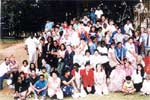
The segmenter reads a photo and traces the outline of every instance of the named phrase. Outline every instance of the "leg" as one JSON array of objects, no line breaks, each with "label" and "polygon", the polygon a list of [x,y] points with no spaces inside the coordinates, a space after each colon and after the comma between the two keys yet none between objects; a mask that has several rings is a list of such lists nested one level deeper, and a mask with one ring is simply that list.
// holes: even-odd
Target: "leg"
[{"label": "leg", "polygon": [[62,100],[63,100],[63,93],[61,89],[60,90],[56,92],[57,99]]}]

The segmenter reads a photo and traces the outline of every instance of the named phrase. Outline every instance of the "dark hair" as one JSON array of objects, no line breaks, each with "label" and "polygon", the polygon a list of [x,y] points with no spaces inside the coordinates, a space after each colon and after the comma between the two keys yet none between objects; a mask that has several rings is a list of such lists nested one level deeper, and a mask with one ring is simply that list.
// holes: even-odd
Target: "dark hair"
[{"label": "dark hair", "polygon": [[[141,67],[141,76],[144,77],[144,69],[142,64],[140,64],[136,65]],[[138,74],[138,69],[136,69],[136,74]]]},{"label": "dark hair", "polygon": [[[36,72],[36,65],[34,63],[31,63],[30,64],[30,68],[29,66],[30,71],[35,70]],[[31,68],[31,65],[33,64],[34,66],[34,68]]]},{"label": "dark hair", "polygon": [[63,75],[64,75],[69,72],[71,71],[67,68],[66,68],[63,73]]},{"label": "dark hair", "polygon": [[51,77],[54,72],[58,77],[59,75],[60,74],[56,71],[52,71],[50,74]]},{"label": "dark hair", "polygon": [[27,60],[23,60],[22,64],[26,63],[28,66],[28,61]]},{"label": "dark hair", "polygon": [[59,47],[60,51],[61,49],[62,44],[64,47],[64,51],[66,48],[66,47],[64,43],[62,43]]},{"label": "dark hair", "polygon": [[87,61],[85,65],[85,67],[88,65],[90,65],[90,61]]},{"label": "dark hair", "polygon": [[126,80],[131,80],[131,76],[126,76]]},{"label": "dark hair", "polygon": [[77,73],[79,71],[80,65],[78,63],[74,63],[73,66]]},{"label": "dark hair", "polygon": [[43,78],[46,77],[42,74],[40,74],[39,77],[41,77],[42,75]]},{"label": "dark hair", "polygon": [[102,64],[98,63],[97,65],[96,63],[96,72],[97,70],[98,65],[100,65],[102,67],[101,71],[105,69],[104,68]]},{"label": "dark hair", "polygon": [[89,50],[87,50],[86,49],[85,54],[88,52],[91,54]]}]

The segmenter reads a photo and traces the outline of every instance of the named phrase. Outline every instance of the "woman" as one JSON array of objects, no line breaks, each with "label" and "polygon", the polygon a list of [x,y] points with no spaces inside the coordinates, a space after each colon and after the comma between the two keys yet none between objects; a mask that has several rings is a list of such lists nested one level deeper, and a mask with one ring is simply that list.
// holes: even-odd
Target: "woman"
[{"label": "woman", "polygon": [[108,95],[108,88],[106,84],[106,76],[105,72],[103,68],[100,64],[97,64],[96,66],[96,70],[94,75],[95,81],[95,86],[96,92],[95,93],[99,95]]},{"label": "woman", "polygon": [[60,77],[59,79],[58,74],[56,71],[52,71],[54,72],[51,72],[51,77],[49,77],[48,82],[48,95],[51,99],[55,94],[57,97],[57,99],[62,100],[63,98],[63,93],[60,86],[61,82]]},{"label": "woman", "polygon": [[113,43],[111,43],[111,45],[108,51],[109,65],[110,63],[111,68],[115,68],[120,62],[116,59],[115,52],[115,44]]},{"label": "woman", "polygon": [[94,94],[95,92],[94,79],[94,71],[92,70],[89,62],[88,61],[85,65],[85,69],[81,70],[80,73],[83,84],[84,90],[85,90],[87,94]]},{"label": "woman", "polygon": [[135,50],[135,46],[133,42],[133,38],[131,36],[128,40],[128,42],[126,42],[125,46],[127,51],[126,54],[127,59],[131,62],[134,64],[132,65],[136,64],[137,54]]},{"label": "woman", "polygon": [[23,60],[22,64],[24,65],[21,67],[21,71],[23,71],[26,75],[29,74],[29,68],[28,61],[27,60]]},{"label": "woman", "polygon": [[132,78],[134,85],[134,86],[136,90],[136,92],[139,92],[142,87],[143,80],[144,76],[144,69],[142,65],[143,64],[139,64],[138,63],[137,68],[133,73]]},{"label": "woman", "polygon": [[123,71],[123,65],[117,65],[116,67],[112,72],[110,76],[110,79],[109,90],[113,92],[120,91],[122,90],[123,83],[125,79],[125,75],[126,76],[124,69]]},{"label": "woman", "polygon": [[59,47],[57,58],[58,56],[58,63],[57,70],[60,76],[62,75],[62,71],[64,64],[64,58],[66,50],[66,48],[65,44],[62,43],[60,46],[60,49]]},{"label": "woman", "polygon": [[29,73],[32,73],[32,71],[35,71],[37,75],[39,73],[38,69],[37,69],[35,64],[34,63],[30,63],[29,69]]},{"label": "woman", "polygon": [[131,63],[131,62],[128,61],[124,63],[124,70],[126,74],[126,76],[132,76],[134,69]]}]

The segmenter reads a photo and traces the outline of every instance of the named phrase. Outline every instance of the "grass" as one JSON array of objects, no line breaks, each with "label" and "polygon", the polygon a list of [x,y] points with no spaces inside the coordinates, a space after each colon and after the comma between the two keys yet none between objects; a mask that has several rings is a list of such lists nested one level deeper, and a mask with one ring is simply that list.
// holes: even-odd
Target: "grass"
[{"label": "grass", "polygon": [[[99,96],[94,94],[93,96],[92,94],[85,96],[87,97],[75,99],[78,100],[150,100],[150,96],[140,96],[139,93],[135,93],[134,95],[127,95],[125,96],[121,93],[111,93],[107,96]],[[0,100],[13,100],[13,94],[12,93],[5,95],[1,92],[0,93]],[[70,97],[66,97],[66,98],[63,99],[65,100],[72,100],[74,99]],[[32,98],[26,100],[34,100],[33,96]],[[47,97],[47,100],[49,100],[51,99]]]}]

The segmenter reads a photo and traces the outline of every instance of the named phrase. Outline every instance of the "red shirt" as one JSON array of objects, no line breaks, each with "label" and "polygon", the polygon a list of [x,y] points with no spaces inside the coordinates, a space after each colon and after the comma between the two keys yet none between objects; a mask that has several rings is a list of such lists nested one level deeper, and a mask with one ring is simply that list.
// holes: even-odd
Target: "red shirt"
[{"label": "red shirt", "polygon": [[83,81],[83,86],[86,87],[92,87],[94,84],[94,72],[91,68],[88,73],[89,74],[86,74],[86,70],[84,69],[85,70],[81,70],[80,73],[81,77]]},{"label": "red shirt", "polygon": [[144,59],[145,65],[144,69],[147,74],[150,74],[150,56],[146,56]]}]

